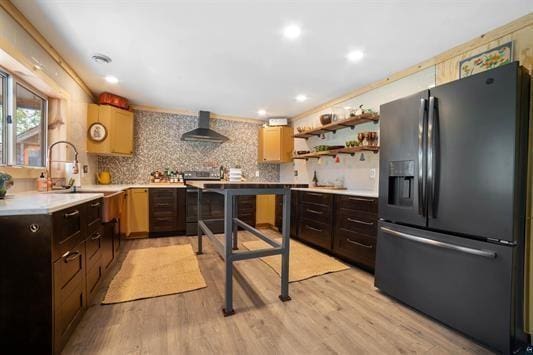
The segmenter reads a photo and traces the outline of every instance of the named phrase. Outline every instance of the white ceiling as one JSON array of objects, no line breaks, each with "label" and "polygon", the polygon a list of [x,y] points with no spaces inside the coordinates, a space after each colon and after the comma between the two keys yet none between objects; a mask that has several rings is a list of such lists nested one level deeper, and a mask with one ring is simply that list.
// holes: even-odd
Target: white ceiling
[{"label": "white ceiling", "polygon": [[[220,114],[257,118],[256,110],[263,108],[271,115],[293,115],[419,62],[533,11],[533,0],[451,0],[311,1],[210,1],[200,0],[196,1],[42,0],[11,0],[73,67],[94,92],[110,91],[129,98],[134,104],[156,106],[168,109],[209,110]],[[292,23],[300,24],[303,34],[296,42],[282,38],[282,27]],[[348,63],[344,57],[350,49],[362,49],[366,55],[359,63]],[[114,61],[108,65],[95,64],[90,58],[95,53],[106,53]],[[120,83],[116,85],[107,84],[102,77],[109,74],[119,77]],[[296,102],[293,97],[304,92],[310,99],[303,103]]]}]

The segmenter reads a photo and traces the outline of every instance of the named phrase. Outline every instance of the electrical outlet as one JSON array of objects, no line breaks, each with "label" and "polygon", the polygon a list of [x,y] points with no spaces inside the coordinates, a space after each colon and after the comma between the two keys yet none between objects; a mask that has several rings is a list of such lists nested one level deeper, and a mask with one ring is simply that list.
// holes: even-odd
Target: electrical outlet
[{"label": "electrical outlet", "polygon": [[377,169],[374,168],[370,169],[369,175],[370,179],[375,179],[376,177],[376,170]]},{"label": "electrical outlet", "polygon": [[259,177],[260,175],[260,174],[259,170],[256,170],[255,175],[255,177]]},{"label": "electrical outlet", "polygon": [[89,166],[87,165],[83,165],[82,172],[83,170],[83,174],[88,174],[89,170]]},{"label": "electrical outlet", "polygon": [[294,170],[294,176],[297,177],[298,175],[298,170]]}]

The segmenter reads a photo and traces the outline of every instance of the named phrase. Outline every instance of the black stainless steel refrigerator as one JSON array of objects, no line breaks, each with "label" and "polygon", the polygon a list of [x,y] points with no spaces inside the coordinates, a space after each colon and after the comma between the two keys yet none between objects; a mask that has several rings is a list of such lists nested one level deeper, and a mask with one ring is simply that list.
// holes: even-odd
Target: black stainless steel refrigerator
[{"label": "black stainless steel refrigerator", "polygon": [[375,274],[375,285],[385,293],[426,314],[503,353],[509,353],[527,339],[523,332],[523,279],[529,101],[530,77],[517,62],[446,84],[382,105],[380,109],[380,142],[379,222]]}]

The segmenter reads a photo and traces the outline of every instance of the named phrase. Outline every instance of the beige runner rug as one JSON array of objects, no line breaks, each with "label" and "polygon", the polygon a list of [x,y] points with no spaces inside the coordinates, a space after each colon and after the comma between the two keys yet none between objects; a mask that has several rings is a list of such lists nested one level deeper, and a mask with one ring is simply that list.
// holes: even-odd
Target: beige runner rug
[{"label": "beige runner rug", "polygon": [[107,304],[117,303],[160,296],[186,292],[206,287],[205,281],[201,273],[196,256],[190,244],[159,247],[154,247],[129,251],[119,270],[112,280],[102,303]]},{"label": "beige runner rug", "polygon": [[[297,241],[291,239],[290,244],[289,269],[289,282],[301,281],[313,277],[325,274],[349,269],[349,267],[334,258],[307,246]],[[275,255],[261,258],[261,260],[269,266],[279,275],[281,274],[281,255]],[[271,247],[270,245],[261,240],[244,242],[243,246],[249,250],[254,250]],[[281,239],[275,239],[276,242],[281,243]]]}]

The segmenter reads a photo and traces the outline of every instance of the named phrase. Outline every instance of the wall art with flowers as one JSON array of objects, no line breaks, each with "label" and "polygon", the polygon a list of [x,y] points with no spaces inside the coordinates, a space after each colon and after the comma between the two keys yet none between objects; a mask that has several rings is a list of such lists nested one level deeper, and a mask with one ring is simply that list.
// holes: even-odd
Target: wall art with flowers
[{"label": "wall art with flowers", "polygon": [[512,61],[513,45],[512,41],[486,51],[482,53],[460,61],[459,66],[459,72],[460,78],[462,78],[509,63]]}]

